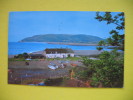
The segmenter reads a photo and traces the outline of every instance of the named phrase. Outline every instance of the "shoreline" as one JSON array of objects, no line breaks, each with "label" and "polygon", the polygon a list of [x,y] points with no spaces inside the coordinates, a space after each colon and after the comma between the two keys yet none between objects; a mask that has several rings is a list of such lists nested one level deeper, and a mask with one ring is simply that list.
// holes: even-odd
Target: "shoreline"
[{"label": "shoreline", "polygon": [[64,45],[68,45],[81,46],[98,46],[98,44],[88,43],[71,43],[59,42],[45,42],[43,43],[54,44]]},{"label": "shoreline", "polygon": [[81,46],[98,46],[98,44],[94,43],[72,43],[60,42],[19,42],[22,43],[41,43],[54,44],[64,45],[68,45]]},{"label": "shoreline", "polygon": [[[94,50],[73,50],[76,57],[77,56],[85,56],[98,55],[102,53],[103,51],[107,51],[105,50],[100,50],[102,51]],[[32,52],[33,55],[34,54],[42,54],[43,52],[43,50],[41,51]],[[19,54],[15,54],[13,55],[8,55],[8,58],[12,58],[17,55]],[[120,51],[118,52],[122,52],[124,51]],[[31,54],[31,53],[27,53],[30,54]],[[109,50],[109,52],[110,52],[110,51]]]},{"label": "shoreline", "polygon": [[[99,51],[97,50],[73,50],[76,57],[77,56],[85,56],[98,55],[104,51],[104,50]],[[35,51],[37,52],[32,52],[32,54],[42,54],[43,51]],[[15,55],[8,55],[8,58],[12,58],[17,55],[19,55],[17,54]],[[29,52],[28,54],[30,54]]]}]

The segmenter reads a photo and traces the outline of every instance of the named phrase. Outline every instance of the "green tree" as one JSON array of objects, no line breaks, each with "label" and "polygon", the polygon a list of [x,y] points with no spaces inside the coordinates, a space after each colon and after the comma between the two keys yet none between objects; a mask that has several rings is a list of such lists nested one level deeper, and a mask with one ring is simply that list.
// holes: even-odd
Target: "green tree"
[{"label": "green tree", "polygon": [[114,45],[114,40],[113,42],[112,38],[108,38],[106,39],[108,47],[110,45],[114,46],[112,45]]},{"label": "green tree", "polygon": [[95,48],[99,51],[100,51],[104,48],[103,47],[99,47],[101,46]]},{"label": "green tree", "polygon": [[23,54],[18,54],[17,58],[23,58]]},{"label": "green tree", "polygon": [[105,46],[106,42],[105,44],[105,41],[101,40],[98,44],[100,46]]},{"label": "green tree", "polygon": [[92,83],[94,86],[98,84],[99,83],[103,83],[101,84],[105,87],[122,87],[123,85],[123,75],[124,63],[123,59],[124,61],[123,57],[120,56],[122,55],[115,50],[111,51],[113,52],[109,52],[105,51],[99,56],[100,60],[95,61],[91,67],[93,67],[95,71],[95,73],[93,73],[92,78],[93,83]]},{"label": "green tree", "polygon": [[[78,79],[85,81],[90,80],[92,80],[91,85],[95,87],[96,87],[100,84],[102,84],[103,87],[122,87],[123,85],[123,78],[124,60],[122,54],[118,52],[115,50],[114,50],[110,52],[106,51],[102,52],[99,56],[99,60],[92,60],[87,58],[83,58],[83,65],[84,63],[85,67],[81,67],[83,68],[77,71],[75,71]],[[81,68],[80,66],[79,68]]]},{"label": "green tree", "polygon": [[22,54],[25,59],[29,57],[28,53],[24,53]]},{"label": "green tree", "polygon": [[125,28],[125,22],[124,13],[122,12],[118,13],[118,14],[113,16],[111,12],[104,12],[104,15],[102,12],[102,14],[99,12],[97,12],[96,15],[95,19],[96,19],[101,22],[104,21],[108,24],[115,24],[116,25],[115,29],[114,29],[109,32],[111,35],[111,37],[107,39],[106,44],[114,46],[120,46],[122,50],[123,49],[124,51],[124,33],[122,34],[120,34],[120,30],[124,30]]}]

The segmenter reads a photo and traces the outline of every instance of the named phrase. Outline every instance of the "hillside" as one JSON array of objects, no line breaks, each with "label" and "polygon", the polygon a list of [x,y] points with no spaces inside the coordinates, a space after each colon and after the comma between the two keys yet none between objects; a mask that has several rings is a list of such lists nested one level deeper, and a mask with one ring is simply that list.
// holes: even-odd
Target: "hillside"
[{"label": "hillside", "polygon": [[70,35],[66,34],[47,34],[43,35],[37,35],[30,37],[25,38],[18,42],[58,42],[73,43],[96,43],[100,41],[100,40],[104,40],[101,38],[96,36],[88,35],[78,34],[80,35],[72,35],[68,34]]}]

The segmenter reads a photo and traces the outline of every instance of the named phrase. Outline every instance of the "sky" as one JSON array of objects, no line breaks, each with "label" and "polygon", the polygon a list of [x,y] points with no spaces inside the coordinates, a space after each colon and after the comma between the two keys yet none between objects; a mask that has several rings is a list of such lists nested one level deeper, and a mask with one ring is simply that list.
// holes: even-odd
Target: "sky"
[{"label": "sky", "polygon": [[[11,42],[16,42],[21,40],[27,37],[31,37],[35,35],[48,34],[83,34],[97,36],[105,39],[106,38],[110,37],[110,33],[109,35],[110,30],[115,29],[116,25],[112,24],[107,25],[106,22],[99,22],[99,21],[95,19],[96,13],[97,12],[83,11],[22,11],[20,12],[10,12],[9,15],[9,22],[8,37],[8,41]],[[115,15],[119,12],[113,12],[112,15]]]}]

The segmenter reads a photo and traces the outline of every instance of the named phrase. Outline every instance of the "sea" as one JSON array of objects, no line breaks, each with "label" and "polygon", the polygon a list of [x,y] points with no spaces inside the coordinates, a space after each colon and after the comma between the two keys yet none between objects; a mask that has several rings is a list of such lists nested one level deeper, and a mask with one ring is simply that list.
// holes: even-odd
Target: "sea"
[{"label": "sea", "polygon": [[[8,55],[13,55],[25,53],[32,53],[33,52],[45,50],[47,48],[71,48],[73,50],[96,50],[96,47],[98,46],[82,46],[70,45],[56,44],[41,43],[39,42],[8,42]],[[110,49],[104,48],[104,50],[112,50]]]}]

